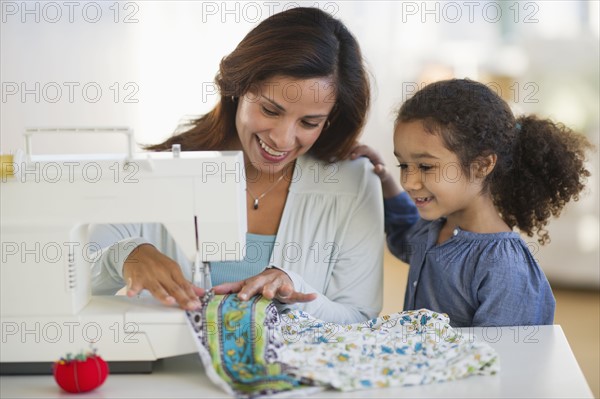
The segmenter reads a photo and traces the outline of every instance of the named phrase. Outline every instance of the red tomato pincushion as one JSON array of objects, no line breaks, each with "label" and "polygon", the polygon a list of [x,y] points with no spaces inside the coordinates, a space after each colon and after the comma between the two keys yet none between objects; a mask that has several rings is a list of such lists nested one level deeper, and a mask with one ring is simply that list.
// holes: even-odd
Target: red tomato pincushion
[{"label": "red tomato pincushion", "polygon": [[104,383],[109,373],[108,366],[104,360],[93,352],[85,354],[80,354],[73,358],[69,353],[66,358],[62,358],[53,364],[53,374],[57,384],[67,392],[76,393],[90,391]]}]

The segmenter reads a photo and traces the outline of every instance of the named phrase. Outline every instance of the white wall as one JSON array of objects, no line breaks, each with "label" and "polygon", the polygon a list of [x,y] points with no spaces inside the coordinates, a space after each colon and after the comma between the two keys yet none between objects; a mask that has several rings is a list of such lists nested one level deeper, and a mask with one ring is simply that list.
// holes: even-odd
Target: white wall
[{"label": "white wall", "polygon": [[[502,88],[517,112],[536,112],[566,122],[597,140],[599,127],[598,34],[598,2],[574,1],[435,2],[407,1],[288,2],[119,1],[73,2],[2,1],[1,60],[2,100],[0,114],[0,151],[6,154],[24,146],[22,133],[25,127],[54,126],[132,126],[139,143],[157,143],[170,135],[182,117],[204,113],[216,103],[213,81],[220,59],[231,51],[239,41],[260,19],[298,4],[317,6],[344,20],[360,42],[374,80],[373,104],[363,140],[383,152],[389,165],[395,165],[390,149],[394,109],[423,82],[447,76],[468,77]],[[546,248],[537,247],[534,239],[527,239],[550,278],[555,282],[600,287],[598,264],[598,174],[591,179],[589,192],[580,203],[569,206],[563,218],[549,226],[553,242]],[[124,141],[117,137],[39,137],[34,138],[34,153],[107,152],[124,148]],[[598,172],[597,153],[591,166]]]}]

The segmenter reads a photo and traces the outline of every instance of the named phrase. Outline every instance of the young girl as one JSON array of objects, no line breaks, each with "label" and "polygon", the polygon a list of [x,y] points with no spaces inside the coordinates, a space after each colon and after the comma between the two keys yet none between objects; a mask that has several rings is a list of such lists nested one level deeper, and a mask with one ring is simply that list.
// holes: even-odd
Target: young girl
[{"label": "young girl", "polygon": [[576,134],[564,126],[532,116],[514,117],[508,105],[488,87],[475,81],[455,79],[429,84],[403,104],[395,121],[394,152],[401,170],[401,185],[406,190],[402,193],[384,167],[380,156],[367,146],[355,147],[352,158],[364,155],[371,159],[382,182],[385,200],[385,222],[388,244],[392,253],[410,265],[404,305],[405,310],[424,308],[449,314],[452,326],[499,326],[553,324],[555,301],[547,279],[515,228],[532,237],[536,232],[542,245],[550,241],[546,226],[550,216],[558,216],[564,205],[572,199],[577,200],[589,173],[584,164],[585,151],[592,147],[584,136]]}]

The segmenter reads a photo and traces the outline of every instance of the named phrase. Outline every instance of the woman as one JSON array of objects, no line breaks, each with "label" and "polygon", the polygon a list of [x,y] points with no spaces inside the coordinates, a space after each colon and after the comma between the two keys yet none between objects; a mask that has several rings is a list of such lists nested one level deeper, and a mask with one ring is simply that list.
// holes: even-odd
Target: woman
[{"label": "woman", "polygon": [[[383,218],[381,189],[366,160],[344,161],[362,130],[369,104],[369,84],[358,43],[342,23],[317,8],[294,8],[270,17],[255,27],[221,63],[216,79],[222,99],[213,110],[193,122],[186,131],[148,149],[156,151],[170,150],[173,144],[180,144],[183,150],[241,150],[244,154],[247,183],[248,230],[247,245],[260,244],[259,260],[210,264],[216,294],[237,292],[241,300],[259,294],[289,306],[294,304],[314,316],[332,322],[349,323],[377,317],[382,305]],[[117,259],[108,252],[93,266],[94,293],[112,293],[127,282],[130,297],[145,289],[162,302],[190,309],[199,307],[197,297],[205,292],[189,283],[189,263],[160,225],[98,225],[92,231],[92,241],[108,245],[120,239]],[[290,244],[294,245],[294,255],[289,254]]]}]

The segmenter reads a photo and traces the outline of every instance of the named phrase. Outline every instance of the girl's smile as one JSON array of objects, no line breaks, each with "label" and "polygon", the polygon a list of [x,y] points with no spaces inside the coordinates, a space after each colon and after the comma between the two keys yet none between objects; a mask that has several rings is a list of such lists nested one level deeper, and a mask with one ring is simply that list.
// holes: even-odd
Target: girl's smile
[{"label": "girl's smile", "polygon": [[430,204],[433,199],[433,197],[413,197],[413,201],[414,201],[417,208],[422,208]]}]

